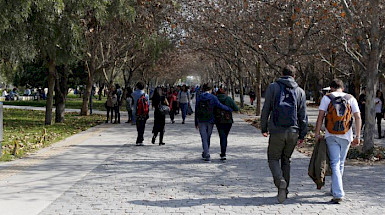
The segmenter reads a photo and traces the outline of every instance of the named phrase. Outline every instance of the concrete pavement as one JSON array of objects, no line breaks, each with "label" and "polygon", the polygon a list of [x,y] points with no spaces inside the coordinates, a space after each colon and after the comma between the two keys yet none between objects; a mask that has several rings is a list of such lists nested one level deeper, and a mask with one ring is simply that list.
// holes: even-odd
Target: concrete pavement
[{"label": "concrete pavement", "polygon": [[193,124],[193,117],[189,117],[186,124],[182,125],[178,114],[176,124],[166,124],[165,146],[154,145],[150,144],[153,121],[152,117],[148,122],[145,135],[145,147],[135,147],[136,130],[134,126],[123,124],[115,125],[105,124],[76,135],[49,148],[40,151],[28,158],[13,162],[0,164],[0,214],[38,214],[42,215],[61,214],[218,214],[372,214],[382,213],[385,209],[385,166],[346,166],[344,179],[346,194],[346,201],[339,205],[329,204],[330,178],[327,178],[327,185],[320,192],[307,175],[307,169],[309,158],[297,152],[293,154],[292,169],[292,177],[289,198],[284,204],[277,204],[276,189],[273,184],[266,157],[267,139],[261,136],[260,132],[242,120],[243,115],[236,115],[235,123],[229,137],[228,160],[225,164],[219,160],[219,138],[215,129],[211,142],[212,163],[204,163],[200,158],[202,149],[199,135]]}]

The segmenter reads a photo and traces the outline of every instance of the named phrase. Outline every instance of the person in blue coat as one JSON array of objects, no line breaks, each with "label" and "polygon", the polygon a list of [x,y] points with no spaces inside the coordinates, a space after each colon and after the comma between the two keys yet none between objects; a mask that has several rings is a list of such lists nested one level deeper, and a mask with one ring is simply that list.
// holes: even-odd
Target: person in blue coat
[{"label": "person in blue coat", "polygon": [[221,104],[217,97],[211,93],[212,91],[212,84],[204,84],[202,88],[203,92],[197,96],[196,100],[195,115],[195,125],[197,129],[199,129],[202,141],[202,146],[203,150],[202,157],[206,162],[211,162],[209,150],[210,146],[210,140],[215,122],[214,108],[218,108],[232,112],[233,110],[225,105]]}]

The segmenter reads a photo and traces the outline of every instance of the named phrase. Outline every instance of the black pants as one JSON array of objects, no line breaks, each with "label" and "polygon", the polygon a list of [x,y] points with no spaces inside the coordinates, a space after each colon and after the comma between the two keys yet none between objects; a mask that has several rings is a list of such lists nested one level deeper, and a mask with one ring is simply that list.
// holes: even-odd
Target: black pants
[{"label": "black pants", "polygon": [[378,138],[382,138],[381,131],[381,121],[383,117],[382,113],[376,113],[377,124],[378,134]]},{"label": "black pants", "polygon": [[133,121],[132,120],[132,110],[128,110],[128,121],[127,122]]},{"label": "black pants", "polygon": [[290,167],[291,157],[297,143],[298,137],[298,133],[292,133],[288,131],[283,133],[274,133],[270,135],[268,149],[268,160],[269,166],[273,176],[274,182],[278,189],[281,178],[284,178],[287,183],[287,187],[289,187],[290,179]]},{"label": "black pants", "polygon": [[174,121],[175,115],[175,110],[173,109],[169,111],[171,112],[169,113],[171,121]]},{"label": "black pants", "polygon": [[221,153],[220,155],[221,157],[226,156],[227,145],[227,141],[228,135],[231,129],[232,125],[232,123],[217,123],[216,125],[219,135],[220,139]]},{"label": "black pants", "polygon": [[109,115],[111,111],[111,119],[110,120],[112,124],[113,115],[115,114],[113,114],[114,110],[114,107],[110,107],[106,106],[107,112],[107,118],[106,123],[108,123],[109,119]]},{"label": "black pants", "polygon": [[136,143],[143,143],[144,139],[144,134],[146,122],[146,120],[136,120],[136,125],[138,134],[137,138]]},{"label": "black pants", "polygon": [[120,106],[119,105],[114,107],[115,115],[115,121],[113,122],[117,123],[116,122],[120,123]]}]

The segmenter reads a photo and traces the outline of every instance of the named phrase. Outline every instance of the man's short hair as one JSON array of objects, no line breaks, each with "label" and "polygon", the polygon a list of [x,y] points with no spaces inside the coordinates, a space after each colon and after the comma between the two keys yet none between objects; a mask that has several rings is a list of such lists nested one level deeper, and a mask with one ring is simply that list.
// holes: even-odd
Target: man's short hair
[{"label": "man's short hair", "polygon": [[330,84],[330,88],[338,89],[342,89],[344,88],[344,84],[342,80],[338,79],[333,79],[331,83]]},{"label": "man's short hair", "polygon": [[140,81],[138,82],[137,82],[136,86],[139,90],[143,90],[144,88],[144,83]]},{"label": "man's short hair", "polygon": [[297,69],[292,65],[286,65],[282,71],[283,76],[290,76],[294,77],[296,75]]},{"label": "man's short hair", "polygon": [[210,83],[205,83],[202,88],[203,88],[203,91],[208,91],[212,89],[212,84]]}]

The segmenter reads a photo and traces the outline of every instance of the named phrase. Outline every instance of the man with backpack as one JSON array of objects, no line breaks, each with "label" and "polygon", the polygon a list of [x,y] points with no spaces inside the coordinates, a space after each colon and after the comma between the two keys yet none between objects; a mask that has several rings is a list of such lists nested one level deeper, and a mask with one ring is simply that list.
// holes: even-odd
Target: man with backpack
[{"label": "man with backpack", "polygon": [[136,145],[139,146],[143,146],[144,136],[145,126],[146,122],[149,117],[149,97],[144,91],[144,83],[139,81],[136,85],[136,89],[132,94],[132,96],[134,101],[133,110],[132,109],[133,115],[133,123],[135,123],[137,128],[138,136],[136,141]]},{"label": "man with backpack", "polygon": [[233,110],[225,105],[221,104],[217,97],[211,93],[212,89],[212,84],[203,84],[203,92],[196,98],[195,119],[195,125],[198,130],[199,127],[200,136],[201,134],[202,146],[203,150],[202,157],[204,161],[209,162],[211,161],[210,156],[209,150],[210,146],[210,140],[214,125],[215,121],[214,108],[219,108],[227,111],[232,112]]},{"label": "man with backpack", "polygon": [[307,133],[307,129],[308,119],[306,111],[306,98],[304,90],[299,87],[294,78],[295,78],[296,68],[291,65],[287,65],[282,72],[283,76],[269,86],[265,94],[265,102],[262,110],[261,121],[261,131],[264,137],[268,137],[270,134],[268,149],[268,159],[269,167],[272,173],[275,185],[278,189],[278,200],[280,204],[285,201],[287,197],[290,180],[290,160],[296,145],[302,145],[304,137]]},{"label": "man with backpack", "polygon": [[[356,146],[360,143],[361,121],[360,110],[356,99],[351,95],[343,92],[344,88],[343,82],[339,79],[335,79],[330,83],[331,93],[324,96],[319,107],[319,113],[316,125],[315,134],[316,142],[320,137],[320,132],[324,118],[326,117],[325,126],[325,133],[326,143],[328,148],[332,173],[332,186],[331,191],[334,198],[330,201],[337,204],[341,202],[345,194],[343,188],[342,178],[344,169],[344,164],[350,145]],[[353,137],[352,125],[353,121],[352,116],[354,116],[355,124],[355,137]]]}]

